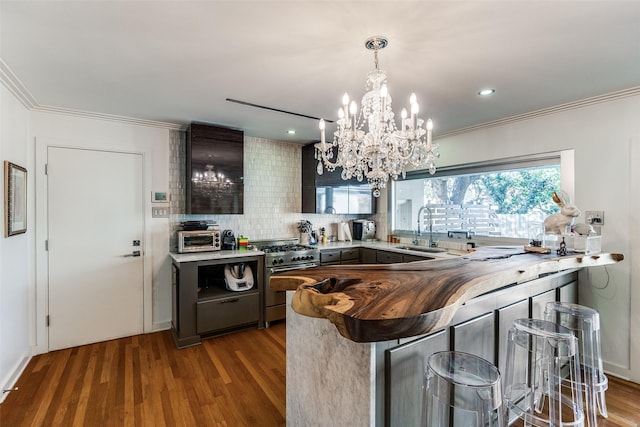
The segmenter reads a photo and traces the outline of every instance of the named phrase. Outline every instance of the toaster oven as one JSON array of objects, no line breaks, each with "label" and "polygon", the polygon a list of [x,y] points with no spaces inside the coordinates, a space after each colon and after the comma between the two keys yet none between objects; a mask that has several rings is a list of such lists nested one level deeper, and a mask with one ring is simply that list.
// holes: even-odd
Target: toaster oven
[{"label": "toaster oven", "polygon": [[193,231],[178,231],[177,235],[178,245],[178,253],[184,253],[202,252],[211,251],[216,251],[221,249],[220,230],[195,230]]}]

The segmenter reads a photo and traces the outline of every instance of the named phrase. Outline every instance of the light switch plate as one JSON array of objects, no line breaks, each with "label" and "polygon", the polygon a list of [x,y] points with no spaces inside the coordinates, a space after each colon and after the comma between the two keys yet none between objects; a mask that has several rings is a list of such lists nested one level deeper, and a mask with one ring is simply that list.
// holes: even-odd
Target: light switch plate
[{"label": "light switch plate", "polygon": [[152,207],[152,217],[155,218],[168,218],[169,214],[169,208],[167,207]]}]

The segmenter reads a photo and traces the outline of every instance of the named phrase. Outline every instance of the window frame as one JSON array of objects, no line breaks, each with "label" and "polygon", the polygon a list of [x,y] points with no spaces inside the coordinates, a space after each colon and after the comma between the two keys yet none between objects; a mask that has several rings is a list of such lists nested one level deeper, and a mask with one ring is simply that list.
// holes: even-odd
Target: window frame
[{"label": "window frame", "polygon": [[[503,158],[488,161],[439,167],[435,175],[430,175],[428,170],[419,170],[407,171],[406,177],[401,181],[430,178],[438,178],[456,175],[487,172],[494,172],[560,164],[560,188],[574,198],[574,149],[566,150]],[[387,207],[387,226],[393,235],[402,238],[415,238],[414,230],[395,230],[393,227],[395,223],[395,210],[396,184],[400,179],[392,181],[389,187]],[[499,245],[511,244],[515,245],[526,244],[528,239],[508,237],[478,236],[473,236],[468,240],[479,245]],[[460,238],[451,238],[442,232],[433,232],[433,240],[460,240]]]}]

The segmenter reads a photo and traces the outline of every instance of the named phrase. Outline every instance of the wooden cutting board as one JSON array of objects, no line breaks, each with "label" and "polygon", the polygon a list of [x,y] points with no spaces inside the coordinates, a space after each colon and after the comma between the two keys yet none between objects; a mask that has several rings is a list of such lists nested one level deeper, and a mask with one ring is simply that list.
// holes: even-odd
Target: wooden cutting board
[{"label": "wooden cutting board", "polygon": [[296,290],[291,307],[298,313],[309,316],[326,318],[333,322],[343,336],[356,342],[374,342],[413,336],[439,329],[449,324],[458,308],[466,301],[476,296],[513,284],[536,279],[541,275],[571,269],[611,264],[624,260],[623,254],[602,253],[590,255],[572,254],[560,257],[554,254],[542,254],[526,252],[522,246],[482,247],[466,256],[398,264],[354,265],[338,265],[324,266],[298,271],[294,277],[290,272],[272,276],[270,286],[272,290]]}]

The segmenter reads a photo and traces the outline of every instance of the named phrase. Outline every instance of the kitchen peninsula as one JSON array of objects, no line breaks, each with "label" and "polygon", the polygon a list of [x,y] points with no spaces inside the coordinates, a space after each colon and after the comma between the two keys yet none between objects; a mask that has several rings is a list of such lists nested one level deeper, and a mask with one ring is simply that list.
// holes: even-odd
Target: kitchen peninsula
[{"label": "kitchen peninsula", "polygon": [[346,265],[324,266],[299,272],[296,276],[274,276],[269,284],[274,289],[296,291],[288,292],[287,333],[287,420],[294,425],[343,425],[366,426],[391,425],[418,425],[424,360],[432,352],[449,349],[474,353],[503,368],[507,332],[513,320],[522,317],[542,317],[545,302],[559,300],[577,302],[578,269],[617,263],[625,258],[620,254],[571,254],[564,257],[526,253],[522,247],[486,247],[459,257],[390,265]]}]

